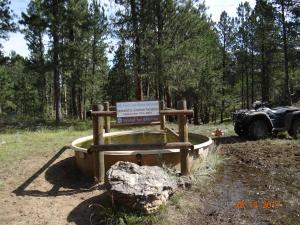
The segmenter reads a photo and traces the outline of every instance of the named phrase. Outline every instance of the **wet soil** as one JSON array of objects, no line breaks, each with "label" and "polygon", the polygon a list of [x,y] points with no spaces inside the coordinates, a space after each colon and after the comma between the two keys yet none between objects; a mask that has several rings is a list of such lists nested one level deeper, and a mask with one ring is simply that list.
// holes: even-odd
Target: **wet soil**
[{"label": "wet soil", "polygon": [[170,208],[169,215],[177,215],[169,220],[173,224],[217,224],[247,224],[270,225],[296,225],[300,224],[300,143],[289,140],[269,140],[254,142],[240,140],[234,137],[235,141],[228,138],[225,140],[218,140],[218,153],[223,156],[224,161],[211,178],[191,190],[184,193],[178,204]]}]

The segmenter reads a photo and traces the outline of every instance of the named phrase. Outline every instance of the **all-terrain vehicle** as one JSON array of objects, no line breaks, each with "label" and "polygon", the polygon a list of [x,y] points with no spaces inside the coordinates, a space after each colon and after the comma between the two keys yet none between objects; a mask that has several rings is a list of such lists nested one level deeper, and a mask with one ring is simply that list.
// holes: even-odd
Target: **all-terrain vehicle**
[{"label": "all-terrain vehicle", "polygon": [[281,107],[271,108],[267,107],[267,104],[258,101],[253,104],[254,109],[250,110],[238,110],[233,113],[234,129],[236,133],[240,136],[245,137],[252,139],[261,139],[269,137],[272,133],[276,134],[281,131],[288,131],[289,135],[295,138],[300,134],[300,108],[294,107]]}]

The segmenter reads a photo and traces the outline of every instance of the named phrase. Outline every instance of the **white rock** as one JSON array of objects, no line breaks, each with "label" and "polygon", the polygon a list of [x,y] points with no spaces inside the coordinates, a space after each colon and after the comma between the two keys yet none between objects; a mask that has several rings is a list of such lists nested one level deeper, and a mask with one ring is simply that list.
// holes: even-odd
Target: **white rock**
[{"label": "white rock", "polygon": [[115,164],[107,171],[108,185],[108,189],[112,196],[115,205],[123,206],[123,207],[150,213],[155,212],[161,205],[166,203],[169,198],[177,189],[176,179],[170,176],[163,168],[156,166],[140,166],[133,163],[120,161]]}]

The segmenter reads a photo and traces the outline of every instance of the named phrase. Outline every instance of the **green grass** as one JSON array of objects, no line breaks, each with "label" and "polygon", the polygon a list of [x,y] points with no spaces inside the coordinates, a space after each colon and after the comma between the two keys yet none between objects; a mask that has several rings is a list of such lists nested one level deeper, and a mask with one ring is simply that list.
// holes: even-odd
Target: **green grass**
[{"label": "green grass", "polygon": [[22,125],[14,124],[7,124],[0,132],[0,161],[4,161],[17,160],[23,159],[29,156],[38,155],[56,151],[62,148],[63,146],[68,145],[75,139],[79,137],[89,135],[92,133],[90,121],[86,122],[76,122],[72,121],[63,123],[59,125],[50,122],[43,124],[33,122],[26,128],[23,123]]},{"label": "green grass", "polygon": [[[232,122],[224,122],[226,123],[218,124],[212,124],[214,123],[199,125],[188,124],[188,128],[189,132],[196,133],[212,137],[212,132],[214,132],[217,128],[221,129],[224,133],[224,136],[236,136],[235,132],[234,131]],[[167,125],[177,131],[178,129],[178,125],[175,123],[167,124]]]},{"label": "green grass", "polygon": [[147,215],[140,212],[135,211],[129,211],[125,209],[119,208],[117,209],[112,207],[111,203],[107,197],[101,204],[93,204],[89,206],[91,211],[90,220],[92,224],[98,224],[117,225],[115,224],[122,225],[162,225],[167,224],[167,206],[165,205],[161,206],[159,210],[154,214]]},{"label": "green grass", "polygon": [[207,157],[202,161],[200,166],[198,170],[194,172],[193,189],[193,191],[198,192],[200,192],[206,189],[208,185],[212,180],[213,176],[213,174],[217,172],[217,170],[218,166],[222,164],[225,159],[218,154],[217,154],[216,150],[213,151],[208,153]]}]

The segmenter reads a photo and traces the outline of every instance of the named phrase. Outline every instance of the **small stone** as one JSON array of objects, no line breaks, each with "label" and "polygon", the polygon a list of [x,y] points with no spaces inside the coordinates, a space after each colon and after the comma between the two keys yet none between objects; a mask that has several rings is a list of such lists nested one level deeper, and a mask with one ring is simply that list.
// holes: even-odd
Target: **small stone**
[{"label": "small stone", "polygon": [[112,197],[113,204],[134,210],[141,211],[148,214],[156,212],[161,205],[165,204],[169,198],[177,189],[176,179],[170,176],[163,168],[156,166],[140,166],[134,163],[120,161],[115,164],[107,171],[108,185],[108,189]]},{"label": "small stone", "polygon": [[192,187],[193,179],[191,176],[182,176],[177,179],[177,183],[178,187],[184,189],[188,189]]}]

